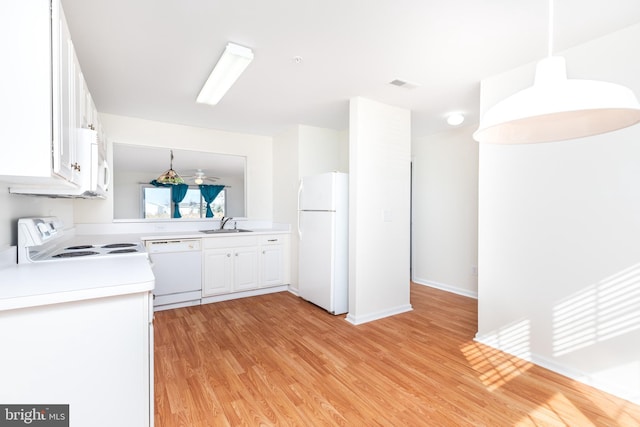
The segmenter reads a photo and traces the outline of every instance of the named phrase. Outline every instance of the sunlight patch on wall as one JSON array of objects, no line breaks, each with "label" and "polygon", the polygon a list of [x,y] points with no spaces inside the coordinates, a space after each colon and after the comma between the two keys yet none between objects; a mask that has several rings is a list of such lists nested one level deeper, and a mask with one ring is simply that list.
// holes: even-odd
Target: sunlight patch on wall
[{"label": "sunlight patch on wall", "polygon": [[533,364],[527,361],[530,357],[530,323],[527,319],[500,329],[495,333],[482,339],[487,345],[471,341],[460,349],[470,365],[478,374],[479,378],[486,387],[491,391],[495,390],[531,368]]},{"label": "sunlight patch on wall", "polygon": [[556,304],[553,311],[553,356],[560,356],[594,344],[635,330],[640,329],[640,264],[636,264],[585,289]]}]

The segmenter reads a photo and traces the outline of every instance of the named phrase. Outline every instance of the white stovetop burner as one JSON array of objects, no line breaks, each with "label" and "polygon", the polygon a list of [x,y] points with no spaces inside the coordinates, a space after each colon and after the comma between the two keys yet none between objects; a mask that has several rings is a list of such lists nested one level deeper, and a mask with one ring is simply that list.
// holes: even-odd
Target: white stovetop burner
[{"label": "white stovetop burner", "polygon": [[105,242],[104,238],[94,237],[94,239],[103,239],[99,241],[88,242],[86,237],[81,239],[70,236],[65,236],[63,222],[55,217],[42,217],[38,218],[23,218],[18,221],[18,264],[47,261],[55,261],[89,259],[93,259],[97,257],[109,257],[143,255],[147,256],[146,250],[140,241],[132,240],[113,242]]}]

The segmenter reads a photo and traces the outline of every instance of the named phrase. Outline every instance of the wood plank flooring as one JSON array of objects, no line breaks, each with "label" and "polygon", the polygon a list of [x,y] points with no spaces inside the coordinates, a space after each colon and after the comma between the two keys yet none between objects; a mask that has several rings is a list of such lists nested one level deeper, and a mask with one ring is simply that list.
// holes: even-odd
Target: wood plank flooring
[{"label": "wood plank flooring", "polygon": [[160,312],[155,316],[155,422],[157,427],[247,426],[640,426],[640,407],[472,341],[476,330],[477,308],[476,300],[413,284],[410,295],[414,311],[358,326],[351,325],[341,316],[333,316],[287,292]]}]

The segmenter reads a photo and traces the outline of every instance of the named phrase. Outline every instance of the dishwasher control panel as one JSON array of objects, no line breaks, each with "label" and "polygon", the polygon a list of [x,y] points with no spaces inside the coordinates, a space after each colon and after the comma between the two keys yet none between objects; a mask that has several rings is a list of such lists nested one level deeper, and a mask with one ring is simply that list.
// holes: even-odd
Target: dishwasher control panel
[{"label": "dishwasher control panel", "polygon": [[201,251],[201,243],[200,239],[176,239],[174,240],[152,240],[146,242],[147,251],[151,254],[158,253],[193,251]]}]

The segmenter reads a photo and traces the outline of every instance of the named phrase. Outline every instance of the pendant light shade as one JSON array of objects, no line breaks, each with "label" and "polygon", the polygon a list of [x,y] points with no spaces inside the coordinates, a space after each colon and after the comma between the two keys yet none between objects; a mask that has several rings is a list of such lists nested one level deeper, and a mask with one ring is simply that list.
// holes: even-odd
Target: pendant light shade
[{"label": "pendant light shade", "polygon": [[553,31],[554,1],[549,0],[548,56],[537,64],[534,85],[503,100],[488,110],[481,119],[479,129],[472,135],[475,140],[482,143],[513,144],[539,143],[565,140],[596,135],[624,128],[640,122],[640,104],[631,90],[623,86],[607,82],[588,80],[567,79],[565,58],[553,56]]},{"label": "pendant light shade", "polygon": [[151,183],[155,182],[159,184],[169,185],[183,184],[185,183],[184,179],[174,170],[173,171],[172,162],[174,157],[171,149],[170,154],[170,169],[166,171],[157,178]]},{"label": "pendant light shade", "polygon": [[507,98],[488,110],[482,118],[479,129],[472,135],[477,142],[504,144],[519,144],[558,141],[595,135],[627,127],[640,122],[640,106],[633,92],[626,87],[607,82],[588,80],[567,79],[565,58],[551,56],[537,63],[534,85]]}]

